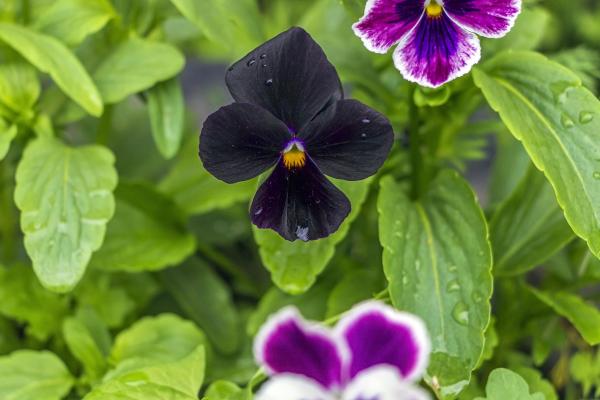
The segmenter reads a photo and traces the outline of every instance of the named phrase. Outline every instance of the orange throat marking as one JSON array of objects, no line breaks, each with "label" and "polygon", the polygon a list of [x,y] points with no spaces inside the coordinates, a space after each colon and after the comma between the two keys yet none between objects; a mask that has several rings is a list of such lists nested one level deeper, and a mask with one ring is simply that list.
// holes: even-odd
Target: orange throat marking
[{"label": "orange throat marking", "polygon": [[283,162],[286,168],[289,169],[300,168],[304,166],[306,162],[306,154],[303,149],[299,148],[298,144],[292,144],[288,149],[284,150],[283,155]]}]

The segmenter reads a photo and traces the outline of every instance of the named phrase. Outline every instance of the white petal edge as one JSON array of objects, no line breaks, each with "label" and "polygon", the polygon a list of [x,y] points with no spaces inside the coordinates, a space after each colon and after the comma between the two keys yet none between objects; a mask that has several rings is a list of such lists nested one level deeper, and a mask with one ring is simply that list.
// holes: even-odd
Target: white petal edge
[{"label": "white petal edge", "polygon": [[394,367],[378,366],[366,370],[357,375],[343,393],[342,400],[354,400],[375,398],[378,400],[430,400],[431,398],[426,391],[410,382],[403,379]]},{"label": "white petal edge", "polygon": [[[468,36],[469,44],[475,47],[476,51],[469,59],[465,60],[465,65],[455,71],[443,82],[439,84],[434,84],[423,78],[413,76],[407,65],[402,58],[402,54],[413,32],[417,28],[418,23],[409,33],[402,38],[395,50],[393,54],[393,59],[395,67],[397,68],[405,79],[424,87],[437,88],[442,86],[470,72],[473,66],[477,64],[481,58],[481,45],[479,39],[475,34],[458,24],[456,25]],[[456,21],[450,20],[454,23]]]},{"label": "white petal edge", "polygon": [[[400,311],[379,301],[369,300],[358,304],[345,314],[339,321],[334,330],[334,334],[336,338],[336,342],[345,342],[345,333],[350,325],[360,319],[366,314],[374,312],[380,313],[388,320],[409,327],[419,347],[420,351],[415,367],[412,372],[402,379],[409,381],[419,380],[423,375],[429,363],[429,359],[431,350],[431,341],[426,327],[423,321],[415,315],[407,312]],[[395,371],[395,368],[391,368]]]},{"label": "white petal edge", "polygon": [[253,350],[256,363],[263,367],[268,376],[274,375],[275,371],[271,370],[265,361],[264,352],[267,340],[278,327],[287,321],[294,320],[298,325],[302,331],[320,335],[329,339],[336,347],[339,355],[341,359],[342,365],[346,365],[349,359],[349,351],[346,346],[344,341],[338,341],[332,331],[319,323],[306,321],[302,316],[297,308],[292,306],[288,306],[283,308],[269,317],[265,323],[264,323],[255,337],[253,345]]},{"label": "white petal edge", "polygon": [[522,11],[522,0],[512,0],[511,6],[515,7],[518,11],[511,18],[507,19],[508,23],[507,30],[496,33],[490,33],[484,32],[480,30],[468,27],[455,20],[451,13],[446,11],[446,15],[455,23],[462,28],[467,31],[483,37],[493,39],[497,39],[501,38],[505,36],[511,31],[515,24],[518,17]]},{"label": "white petal edge", "polygon": [[336,399],[316,382],[303,376],[291,374],[281,374],[272,378],[263,385],[254,397],[255,400],[334,400]]}]

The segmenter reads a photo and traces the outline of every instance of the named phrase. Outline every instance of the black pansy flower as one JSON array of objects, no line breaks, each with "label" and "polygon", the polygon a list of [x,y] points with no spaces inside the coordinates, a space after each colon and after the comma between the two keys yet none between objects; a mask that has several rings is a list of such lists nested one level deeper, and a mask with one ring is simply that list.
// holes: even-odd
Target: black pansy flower
[{"label": "black pansy flower", "polygon": [[324,176],[346,180],[361,180],[373,175],[380,167],[387,156],[393,141],[393,132],[389,122],[383,115],[354,100],[344,100],[341,83],[336,72],[317,43],[301,28],[293,28],[260,46],[229,69],[226,78],[227,85],[236,102],[219,110],[207,118],[203,127],[200,140],[200,157],[207,171],[222,181],[233,183],[251,179],[273,167],[271,174],[261,185],[253,200],[250,211],[252,222],[260,228],[271,228],[288,240],[313,240],[326,237],[336,231],[350,212],[351,206],[347,197]]}]

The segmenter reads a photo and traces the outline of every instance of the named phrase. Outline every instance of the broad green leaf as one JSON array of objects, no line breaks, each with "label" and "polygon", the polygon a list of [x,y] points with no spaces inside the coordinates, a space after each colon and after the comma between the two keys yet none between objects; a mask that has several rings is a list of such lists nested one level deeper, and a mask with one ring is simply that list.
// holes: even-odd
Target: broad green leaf
[{"label": "broad green leaf", "polygon": [[473,72],[476,84],[480,87],[491,106],[497,111],[512,134],[521,141],[536,166],[543,171],[553,187],[559,204],[563,209],[567,221],[575,233],[587,241],[593,253],[600,257],[600,146],[600,102],[590,91],[582,87],[579,79],[574,73],[536,53],[522,52],[507,52],[499,55]]},{"label": "broad green leaf", "polygon": [[217,179],[208,173],[203,167],[198,155],[197,139],[186,144],[180,153],[174,166],[170,172],[160,184],[161,191],[171,196],[180,207],[189,215],[203,214],[213,210],[227,208],[236,203],[250,200],[256,191],[256,181],[252,180],[235,184],[228,184]]},{"label": "broad green leaf", "polygon": [[87,36],[96,32],[103,28],[107,22],[116,16],[114,9],[108,0],[57,0],[52,5],[39,19],[34,22],[33,26],[38,30],[55,37],[68,45],[75,46],[82,42]]},{"label": "broad green leaf", "polygon": [[62,318],[68,313],[68,300],[43,288],[39,283],[31,268],[18,265],[7,269],[0,266],[0,314],[26,325],[26,333],[43,342],[59,331]]},{"label": "broad green leaf", "polygon": [[0,117],[0,161],[5,157],[9,150],[12,141],[16,136],[18,132],[18,129],[16,125],[7,125],[5,121]]},{"label": "broad green leaf", "polygon": [[587,302],[577,295],[566,292],[556,291],[548,292],[529,287],[529,288],[538,299],[549,306],[560,315],[568,319],[575,327],[586,341],[591,345],[596,345],[600,344],[600,310],[593,304]]},{"label": "broad green leaf", "polygon": [[106,326],[96,313],[90,308],[84,308],[78,312],[77,316],[71,317],[65,320],[63,324],[63,334],[66,344],[73,355],[82,363],[89,381],[94,382],[100,379],[108,367],[106,360],[110,350],[111,340],[110,335]]},{"label": "broad green leaf", "polygon": [[499,275],[512,275],[525,272],[537,266],[549,258],[567,243],[575,236],[565,220],[562,212],[557,203],[552,189],[541,172],[531,166],[527,174],[510,197],[500,205],[490,224],[490,229],[495,265],[494,274]]},{"label": "broad green leaf", "polygon": [[202,400],[249,400],[253,399],[251,389],[242,389],[235,384],[231,382],[225,381],[217,381],[212,384],[207,390]]},{"label": "broad green leaf", "polygon": [[328,318],[336,316],[350,309],[353,305],[358,303],[363,300],[372,299],[374,295],[384,289],[383,278],[380,277],[381,273],[373,268],[366,268],[357,270],[350,272],[341,278],[331,292],[327,300],[327,310],[326,317]]},{"label": "broad green leaf", "polygon": [[171,78],[181,71],[186,60],[178,49],[168,44],[137,38],[131,38],[122,43],[106,56],[93,75],[95,81],[105,103],[110,104],[119,102],[129,96],[150,88],[157,83]]},{"label": "broad green leaf", "polygon": [[35,69],[25,62],[7,62],[0,64],[0,102],[15,112],[23,114],[28,111],[32,114],[32,110],[40,95],[41,86]]},{"label": "broad green leaf", "polygon": [[90,264],[94,267],[112,271],[128,271],[157,270],[178,264],[190,255],[195,250],[195,239],[186,229],[183,218],[177,207],[169,197],[155,191],[150,185],[121,183],[116,191],[116,209],[114,217],[108,225],[106,239],[103,245],[94,255]]},{"label": "broad green leaf", "polygon": [[164,363],[159,365],[133,370],[111,379],[106,380],[103,384],[97,387],[83,399],[85,400],[101,400],[112,399],[135,400],[165,399],[172,400],[197,400],[198,393],[202,384],[205,370],[205,354],[204,347],[200,345],[193,350],[189,355],[177,361]]},{"label": "broad green leaf", "polygon": [[[524,178],[528,169],[531,164],[529,157],[520,142],[513,137],[507,130],[501,130],[496,137],[496,153],[489,182],[489,199],[490,207],[494,208],[507,199],[516,189],[519,184]],[[508,164],[512,168],[506,168]]]},{"label": "broad green leaf", "polygon": [[25,350],[15,352],[8,356],[0,357],[0,399],[5,400],[60,400],[69,392],[74,383],[74,379],[62,361],[55,354],[45,351],[40,352]]},{"label": "broad green leaf", "polygon": [[442,398],[455,396],[469,381],[471,373],[482,355],[484,344],[484,333],[490,320],[490,299],[492,291],[491,265],[492,259],[487,227],[483,214],[469,185],[455,172],[447,170],[441,172],[431,184],[428,192],[418,201],[412,201],[403,191],[401,186],[390,177],[383,177],[378,201],[380,242],[383,247],[383,261],[384,271],[388,279],[390,296],[395,307],[414,313],[425,320],[432,340],[432,354],[428,372],[428,382],[438,388]]},{"label": "broad green leaf", "polygon": [[583,386],[583,394],[587,397],[592,395],[592,387],[596,387],[594,398],[600,393],[600,353],[596,352],[595,356],[592,352],[579,352],[572,357],[570,361],[570,371],[573,378]]},{"label": "broad green leaf", "polygon": [[184,128],[184,117],[185,107],[182,89],[179,79],[175,78],[159,83],[152,88],[147,92],[148,106],[153,137],[157,147],[160,152],[166,159],[170,159],[176,154],[180,147],[183,136]]},{"label": "broad green leaf", "polygon": [[325,268],[335,253],[336,245],[344,239],[352,222],[356,218],[367,195],[371,179],[360,182],[350,182],[334,180],[334,184],[344,192],[349,199],[352,205],[351,213],[342,224],[338,231],[327,238],[315,241],[305,242],[298,241],[290,242],[282,238],[274,231],[253,227],[255,239],[259,247],[259,252],[264,265],[271,273],[272,280],[282,290],[291,294],[299,294],[307,291],[314,283],[317,277]]},{"label": "broad green leaf", "polygon": [[542,373],[538,370],[533,368],[522,366],[517,366],[513,368],[514,372],[520,375],[527,383],[529,387],[531,392],[535,393],[538,392],[544,395],[545,400],[558,400],[556,390],[552,384],[547,380],[543,378]]},{"label": "broad green leaf", "polygon": [[486,398],[478,398],[474,400],[546,400],[545,396],[541,393],[530,394],[529,386],[523,378],[514,372],[507,369],[499,368],[491,371],[486,387]]},{"label": "broad green leaf", "polygon": [[113,165],[114,157],[108,149],[100,146],[70,147],[55,139],[49,138],[40,138],[32,141],[26,148],[16,173],[15,201],[21,212],[21,226],[25,236],[25,247],[33,263],[34,270],[43,285],[52,290],[63,292],[71,290],[83,276],[92,253],[101,246],[108,221],[112,217],[114,210],[113,190],[117,183],[117,175]]},{"label": "broad green leaf", "polygon": [[101,115],[103,110],[102,99],[93,81],[79,61],[67,47],[55,38],[34,31],[18,25],[6,23],[0,23],[0,40],[10,46],[41,71],[49,74],[60,88],[71,98],[92,115],[97,116]]},{"label": "broad green leaf", "polygon": [[186,314],[190,318],[200,326],[217,349],[224,353],[231,353],[237,350],[240,343],[238,324],[240,319],[233,303],[230,291],[224,281],[207,265],[199,259],[191,258],[180,267],[164,270],[161,275],[163,284],[181,307]]}]

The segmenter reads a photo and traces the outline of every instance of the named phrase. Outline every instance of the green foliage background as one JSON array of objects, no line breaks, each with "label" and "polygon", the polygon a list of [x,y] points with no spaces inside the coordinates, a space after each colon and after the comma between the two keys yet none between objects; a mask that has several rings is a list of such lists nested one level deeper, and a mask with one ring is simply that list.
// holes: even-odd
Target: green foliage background
[{"label": "green foliage background", "polygon": [[[600,102],[597,97],[600,74],[600,6],[594,0],[524,0],[524,9],[511,33],[501,40],[483,40],[483,57],[472,73],[434,91],[404,82],[388,55],[369,54],[350,27],[363,14],[364,0],[1,0],[0,5],[0,400],[118,399],[250,399],[265,377],[252,360],[251,339],[269,314],[288,304],[296,305],[309,318],[333,323],[356,302],[374,297],[423,317],[431,334],[433,353],[424,383],[438,399],[563,399],[600,398]],[[391,156],[377,176],[362,182],[336,182],[352,201],[353,212],[338,232],[327,239],[309,243],[287,243],[272,232],[252,229],[246,210],[258,182],[225,185],[204,171],[196,154],[200,124],[213,110],[229,102],[222,79],[227,65],[290,26],[302,26],[322,45],[352,96],[388,115],[398,137]]]}]

